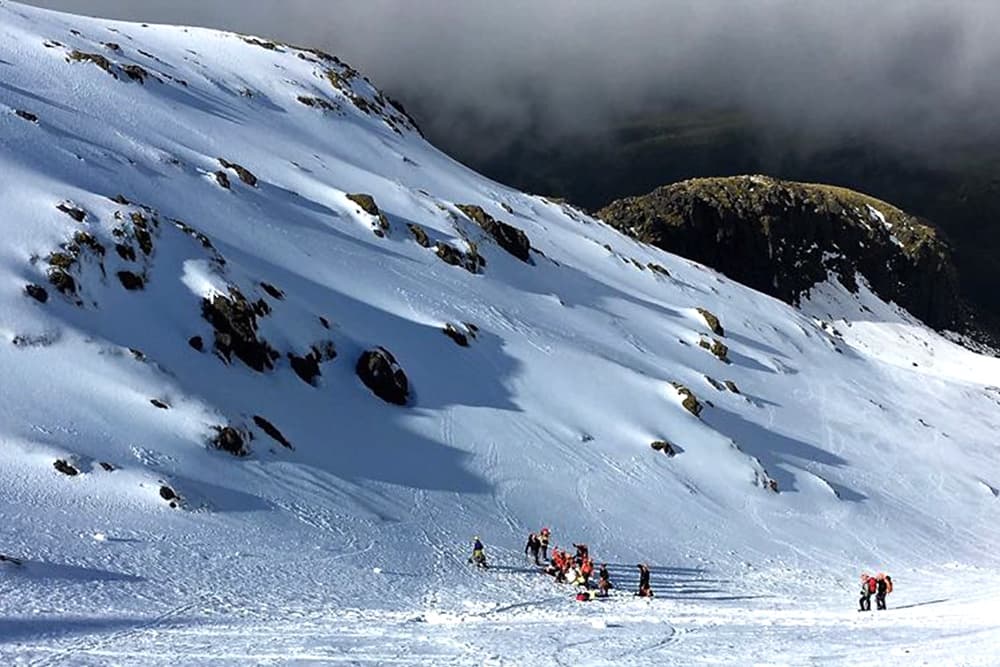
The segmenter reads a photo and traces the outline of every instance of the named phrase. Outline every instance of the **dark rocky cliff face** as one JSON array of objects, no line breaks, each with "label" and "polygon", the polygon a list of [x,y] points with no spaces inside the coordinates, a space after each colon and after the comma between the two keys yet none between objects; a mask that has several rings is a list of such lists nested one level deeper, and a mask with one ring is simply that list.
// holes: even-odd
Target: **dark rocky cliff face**
[{"label": "dark rocky cliff face", "polygon": [[648,195],[618,200],[597,213],[601,219],[642,241],[708,265],[749,286],[795,305],[816,284],[834,274],[847,288],[856,289],[856,274],[862,274],[880,298],[898,303],[933,328],[977,334],[972,312],[960,295],[958,274],[947,241],[928,223],[879,200],[844,188],[784,181],[762,176],[742,176],[727,178],[694,179],[659,188]]}]

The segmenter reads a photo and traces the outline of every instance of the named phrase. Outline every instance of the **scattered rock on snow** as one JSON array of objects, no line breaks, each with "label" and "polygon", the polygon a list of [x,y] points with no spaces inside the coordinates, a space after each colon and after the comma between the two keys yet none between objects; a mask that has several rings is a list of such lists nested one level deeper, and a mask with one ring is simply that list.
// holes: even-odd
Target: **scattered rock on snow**
[{"label": "scattered rock on snow", "polygon": [[204,347],[204,342],[201,336],[192,336],[188,341],[189,346],[199,352],[203,351]]},{"label": "scattered rock on snow", "polygon": [[217,434],[211,439],[211,443],[215,448],[239,457],[245,456],[249,454],[244,436],[239,430],[231,426],[214,426],[213,429]]},{"label": "scattered rock on snow", "polygon": [[20,118],[29,122],[36,123],[38,122],[38,116],[35,114],[24,110],[16,109],[15,114]]},{"label": "scattered rock on snow", "polygon": [[285,437],[270,421],[256,414],[253,418],[255,424],[269,436],[283,446],[289,449],[294,449],[293,445]]},{"label": "scattered rock on snow", "polygon": [[217,293],[210,299],[202,299],[202,317],[215,328],[215,350],[228,362],[233,354],[249,367],[259,372],[273,369],[273,362],[279,355],[266,341],[257,338],[257,313],[254,308],[235,287],[231,287],[229,298]]},{"label": "scattered rock on snow", "polygon": [[429,238],[425,230],[419,225],[415,223],[407,223],[408,228],[417,243],[424,248],[429,248],[431,245]]},{"label": "scattered rock on snow", "polygon": [[652,442],[650,445],[653,450],[663,453],[672,458],[676,455],[676,451],[672,444],[666,441],[660,440]]},{"label": "scattered rock on snow", "polygon": [[696,310],[703,318],[713,333],[719,336],[725,336],[724,330],[718,317],[706,309],[700,307]]},{"label": "scattered rock on snow", "polygon": [[24,289],[26,295],[43,304],[48,301],[48,291],[43,287],[36,284],[27,284]]},{"label": "scattered rock on snow", "polygon": [[469,342],[468,335],[460,330],[454,325],[448,322],[443,329],[443,333],[450,338],[457,344],[462,347],[469,347]]},{"label": "scattered rock on snow", "polygon": [[56,208],[72,218],[77,222],[82,222],[87,218],[87,213],[81,208],[69,202],[63,202],[58,204]]},{"label": "scattered rock on snow", "polygon": [[247,185],[252,187],[256,187],[258,183],[257,177],[250,171],[238,163],[230,162],[223,158],[218,158],[219,163],[226,169],[229,169],[235,171],[240,180]]},{"label": "scattered rock on snow", "polygon": [[283,291],[274,286],[267,282],[261,281],[260,284],[261,288],[269,295],[273,298],[277,300],[284,300],[285,296]]},{"label": "scattered rock on snow", "polygon": [[171,407],[163,401],[153,398],[155,399],[150,399],[150,403],[154,406],[160,409],[167,410]]},{"label": "scattered rock on snow", "polygon": [[53,463],[53,467],[59,472],[68,476],[76,476],[80,473],[78,469],[67,461],[63,459],[58,459]]},{"label": "scattered rock on snow", "polygon": [[390,228],[388,220],[384,213],[381,212],[374,199],[371,195],[360,193],[348,194],[345,196],[351,201],[358,205],[364,212],[373,217],[377,218],[377,225],[373,230],[377,236],[384,236]]},{"label": "scattered rock on snow", "polygon": [[523,231],[513,226],[495,219],[487,213],[478,205],[457,205],[458,209],[479,226],[496,241],[498,245],[510,254],[525,263],[532,263],[530,258],[531,246],[530,241]]},{"label": "scattered rock on snow", "polygon": [[127,290],[132,291],[143,290],[145,285],[145,279],[139,275],[129,271],[117,271],[117,276],[123,287]]},{"label": "scattered rock on snow", "polygon": [[679,383],[675,382],[671,384],[682,398],[682,406],[688,411],[696,417],[700,417],[703,407],[698,399],[690,389]]},{"label": "scattered rock on snow", "polygon": [[404,372],[390,352],[381,346],[366,351],[360,356],[356,365],[356,373],[365,385],[377,396],[387,402],[398,405],[406,405],[409,397],[409,382]]},{"label": "scattered rock on snow", "polygon": [[115,466],[107,462],[102,461],[98,463],[102,469],[107,472],[112,472],[116,470]]},{"label": "scattered rock on snow", "polygon": [[729,391],[735,394],[741,394],[740,390],[734,381],[730,380],[724,380],[724,384]]}]

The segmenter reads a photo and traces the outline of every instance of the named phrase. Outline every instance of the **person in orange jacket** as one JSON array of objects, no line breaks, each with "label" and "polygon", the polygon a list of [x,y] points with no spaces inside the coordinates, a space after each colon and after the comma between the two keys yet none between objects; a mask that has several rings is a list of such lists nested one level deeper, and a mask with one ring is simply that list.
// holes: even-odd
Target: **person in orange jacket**
[{"label": "person in orange jacket", "polygon": [[594,567],[592,560],[588,557],[585,557],[580,566],[580,573],[584,581],[584,585],[588,588],[590,588],[590,579],[593,573]]}]

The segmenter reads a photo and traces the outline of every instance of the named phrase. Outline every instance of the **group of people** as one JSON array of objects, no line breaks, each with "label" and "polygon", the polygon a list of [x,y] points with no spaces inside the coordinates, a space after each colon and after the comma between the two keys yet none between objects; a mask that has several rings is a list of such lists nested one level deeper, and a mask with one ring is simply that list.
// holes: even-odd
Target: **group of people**
[{"label": "group of people", "polygon": [[[554,547],[550,558],[548,553],[551,540],[551,530],[544,526],[538,533],[532,532],[528,536],[524,551],[525,555],[530,555],[536,565],[545,567],[545,573],[555,577],[556,582],[572,584],[580,588],[577,598],[582,601],[608,596],[613,586],[606,562],[596,570],[597,578],[596,586],[592,581],[595,571],[595,563],[590,554],[588,545],[573,543],[574,553]],[[650,570],[646,564],[638,564],[639,574],[639,586],[636,596],[643,597],[654,597],[650,582]]]},{"label": "group of people", "polygon": [[867,573],[861,573],[860,607],[859,611],[871,611],[871,598],[873,594],[876,600],[877,610],[886,610],[886,596],[893,591],[892,579],[889,575],[882,573],[872,576]]}]

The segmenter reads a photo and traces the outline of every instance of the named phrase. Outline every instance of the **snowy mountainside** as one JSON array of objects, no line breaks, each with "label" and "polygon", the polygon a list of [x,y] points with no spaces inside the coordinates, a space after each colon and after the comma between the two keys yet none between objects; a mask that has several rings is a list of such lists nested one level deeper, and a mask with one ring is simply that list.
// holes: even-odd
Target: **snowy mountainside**
[{"label": "snowy mountainside", "polygon": [[[899,603],[924,604],[949,581],[941,566],[977,581],[976,615],[997,587],[1000,361],[963,350],[864,290],[855,296],[831,282],[814,292],[803,313],[694,263],[637,242],[579,211],[490,182],[429,146],[407,115],[350,67],[329,55],[263,39],[202,29],[115,23],[0,2],[0,448],[0,552],[25,564],[1,567],[0,655],[24,662],[86,664],[302,659],[401,662],[523,661],[552,650],[522,638],[549,631],[546,616],[558,607],[577,631],[597,632],[588,614],[613,613],[624,630],[604,644],[640,661],[667,663],[683,653],[668,642],[644,642],[684,605],[744,605],[792,615],[816,598],[851,613],[857,570],[888,567],[900,579]],[[656,604],[579,612],[566,589],[522,567],[523,537],[546,524],[560,546],[583,540],[629,585],[630,565],[646,559],[658,567]],[[465,562],[471,536],[482,535],[497,570],[472,573]],[[339,630],[320,647],[289,633],[289,624]],[[247,630],[281,626],[268,643],[239,639]],[[919,607],[911,615],[914,644],[927,618]],[[967,642],[974,647],[996,637],[986,628]]]}]

